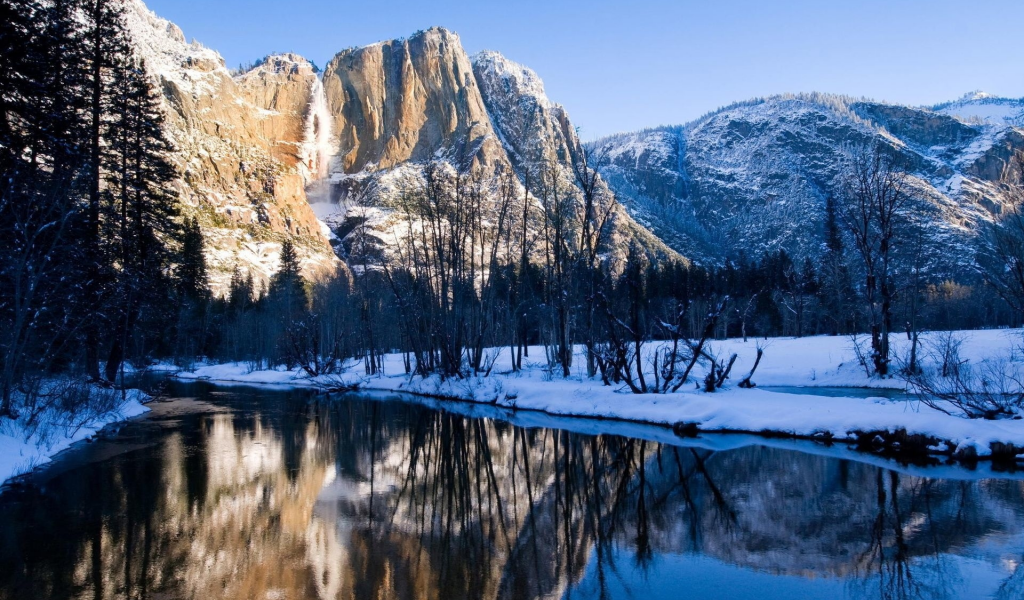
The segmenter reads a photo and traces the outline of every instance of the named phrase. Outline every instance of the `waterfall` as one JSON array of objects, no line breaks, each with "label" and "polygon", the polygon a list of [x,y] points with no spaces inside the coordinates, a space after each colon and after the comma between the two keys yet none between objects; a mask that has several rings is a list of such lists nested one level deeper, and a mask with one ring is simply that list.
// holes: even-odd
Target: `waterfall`
[{"label": "waterfall", "polygon": [[304,134],[300,154],[302,170],[307,186],[316,184],[327,178],[332,156],[331,133],[331,115],[321,78],[317,76],[311,87],[309,104],[304,127]]}]

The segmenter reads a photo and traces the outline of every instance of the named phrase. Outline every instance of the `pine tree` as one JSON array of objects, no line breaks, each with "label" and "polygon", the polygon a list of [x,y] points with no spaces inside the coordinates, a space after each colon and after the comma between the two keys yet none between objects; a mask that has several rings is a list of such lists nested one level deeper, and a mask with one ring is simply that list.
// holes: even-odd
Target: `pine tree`
[{"label": "pine tree", "polygon": [[117,116],[109,128],[107,156],[105,162],[107,172],[103,224],[110,250],[102,267],[109,272],[110,288],[105,312],[112,317],[110,350],[104,374],[109,381],[114,379],[125,357],[127,342],[136,334],[142,318],[146,333],[154,334],[165,327],[172,315],[166,294],[161,291],[173,286],[170,277],[171,265],[181,259],[176,249],[182,234],[177,218],[177,198],[172,185],[176,173],[168,158],[172,148],[165,138],[160,100],[147,78],[144,65],[125,58],[115,71],[112,104],[117,110]]},{"label": "pine tree", "polygon": [[267,295],[263,304],[265,313],[269,318],[268,331],[278,358],[283,360],[289,368],[294,367],[305,350],[310,340],[306,319],[308,315],[308,302],[297,255],[293,243],[286,239],[282,245],[279,270],[271,280]]},{"label": "pine tree", "polygon": [[0,75],[0,357],[2,398],[0,416],[13,414],[14,390],[32,390],[26,379],[49,371],[61,359],[73,332],[81,326],[83,315],[77,310],[81,281],[77,268],[81,255],[73,232],[81,214],[87,158],[83,114],[84,40],[77,10],[81,2],[38,3],[30,0],[0,0],[0,50],[4,59]]},{"label": "pine tree", "polygon": [[244,312],[249,309],[255,299],[254,295],[255,293],[253,281],[251,273],[244,277],[241,272],[236,266],[232,274],[229,286],[228,299],[228,307],[233,314]]},{"label": "pine tree", "polygon": [[280,257],[280,266],[278,271],[271,280],[268,296],[272,301],[281,305],[285,315],[291,316],[304,310],[306,306],[306,297],[304,283],[301,275],[298,257],[293,242],[287,239],[283,242]]},{"label": "pine tree", "polygon": [[831,335],[837,335],[850,330],[851,324],[851,304],[853,293],[852,282],[846,257],[841,225],[839,219],[837,203],[833,197],[829,196],[826,201],[825,220],[825,244],[820,275],[820,295]]},{"label": "pine tree", "polygon": [[38,381],[52,371],[72,368],[84,346],[86,373],[98,379],[100,350],[110,350],[105,377],[114,378],[131,341],[136,341],[139,352],[162,339],[162,333],[173,324],[173,303],[167,303],[167,290],[177,289],[171,278],[180,236],[172,183],[176,173],[167,158],[171,149],[165,138],[161,97],[151,86],[142,64],[132,58],[122,17],[123,3],[118,0],[0,0],[0,48],[5,63],[0,75],[0,349],[2,401],[0,414],[11,414],[14,391],[26,398],[32,394],[30,378]]},{"label": "pine tree", "polygon": [[86,25],[85,37],[87,74],[84,87],[87,97],[89,169],[87,173],[88,203],[84,221],[80,229],[81,241],[85,259],[84,309],[95,314],[88,320],[85,330],[85,365],[87,373],[93,379],[100,379],[99,366],[100,334],[106,324],[118,319],[117,315],[106,314],[105,296],[109,291],[108,271],[104,268],[109,262],[104,253],[104,241],[102,237],[102,199],[104,188],[104,165],[106,161],[104,144],[107,122],[113,111],[110,104],[112,75],[127,57],[128,49],[121,11],[123,6],[114,0],[85,0],[82,12]]},{"label": "pine tree", "polygon": [[178,322],[175,333],[175,356],[181,365],[187,365],[198,355],[208,353],[211,322],[211,301],[208,284],[207,269],[204,252],[204,238],[197,219],[194,217],[185,221],[182,232],[181,245],[177,275]]},{"label": "pine tree", "polygon": [[209,298],[209,287],[206,261],[204,251],[204,237],[197,219],[193,217],[185,221],[182,233],[182,242],[178,272],[179,291],[182,296],[197,302],[206,302]]}]

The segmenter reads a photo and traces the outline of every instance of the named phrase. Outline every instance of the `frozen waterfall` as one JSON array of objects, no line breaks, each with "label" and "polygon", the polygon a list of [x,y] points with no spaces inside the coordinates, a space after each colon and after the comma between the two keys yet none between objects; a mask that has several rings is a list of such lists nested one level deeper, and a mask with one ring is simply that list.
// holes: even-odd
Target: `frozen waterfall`
[{"label": "frozen waterfall", "polygon": [[310,99],[304,127],[304,133],[300,156],[303,174],[307,185],[311,185],[327,178],[333,151],[331,143],[331,122],[332,118],[328,105],[321,78],[317,77],[311,86]]}]

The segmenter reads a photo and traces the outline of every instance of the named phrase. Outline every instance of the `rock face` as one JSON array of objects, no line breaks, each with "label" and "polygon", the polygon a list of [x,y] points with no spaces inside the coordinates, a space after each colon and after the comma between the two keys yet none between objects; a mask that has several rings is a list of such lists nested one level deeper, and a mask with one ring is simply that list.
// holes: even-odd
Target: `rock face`
[{"label": "rock face", "polygon": [[[178,186],[189,211],[199,216],[207,236],[214,288],[222,291],[236,267],[266,279],[276,268],[281,241],[295,240],[307,272],[333,267],[337,254],[350,261],[360,253],[377,258],[394,244],[402,223],[394,208],[404,189],[421,181],[427,163],[440,161],[461,172],[513,173],[521,194],[535,193],[542,174],[578,198],[573,169],[585,155],[566,110],[549,100],[536,73],[491,51],[469,58],[455,33],[439,28],[337,54],[319,77],[311,63],[293,54],[270,56],[245,73],[232,76],[216,52],[186,41],[179,28],[149,12],[139,0],[127,0],[130,36],[163,90],[181,178]],[[605,255],[615,261],[635,241],[653,256],[690,258],[707,265],[784,249],[798,259],[817,256],[822,247],[825,198],[840,191],[842,165],[851,148],[880,145],[901,156],[912,171],[919,237],[942,251],[928,253],[935,276],[958,276],[973,268],[979,225],[1000,215],[1006,201],[1003,179],[1022,178],[1011,167],[1011,157],[1024,147],[1024,102],[976,94],[932,108],[915,108],[818,94],[781,96],[735,104],[686,125],[612,136],[588,146],[603,175],[596,190],[613,214]]]},{"label": "rock face", "polygon": [[[317,204],[317,211],[342,238],[339,253],[351,259],[354,243],[349,234],[359,228],[363,250],[367,234],[376,255],[392,242],[396,218],[391,208],[404,186],[420,177],[427,162],[443,160],[459,171],[479,170],[491,175],[502,171],[516,174],[520,187],[537,178],[542,165],[553,171],[567,190],[576,190],[570,165],[580,157],[581,146],[565,110],[547,99],[540,79],[531,71],[491,51],[469,59],[457,35],[440,27],[417,33],[407,40],[396,40],[341,52],[328,63],[323,76],[325,94],[335,134],[329,201]],[[598,193],[614,206],[607,253],[612,259],[624,253],[630,241],[638,241],[654,256],[681,258],[634,221],[613,199],[602,182]]]},{"label": "rock face", "polygon": [[551,102],[546,95],[543,83],[533,71],[506,58],[495,52],[484,52],[474,57],[473,68],[489,113],[507,148],[511,159],[521,171],[537,170],[546,159],[553,159],[562,165],[570,162],[580,146],[574,129],[564,108]]},{"label": "rock face", "polygon": [[[335,260],[328,238],[343,258],[353,258],[352,231],[361,230],[377,253],[394,243],[397,220],[393,203],[407,185],[421,179],[426,163],[440,160],[461,171],[512,172],[522,188],[535,188],[542,171],[578,194],[572,173],[584,152],[565,109],[549,100],[536,73],[491,51],[469,58],[455,33],[436,27],[409,37],[341,52],[330,61],[321,79],[307,60],[290,54],[267,57],[248,72],[233,76],[216,52],[186,41],[181,29],[149,12],[140,0],[127,0],[130,36],[163,90],[181,178],[179,189],[188,209],[199,217],[207,236],[214,289],[223,290],[235,267],[266,279],[276,268],[280,242],[289,237],[297,243],[307,272],[333,267]],[[957,275],[972,268],[979,225],[999,215],[1006,201],[1003,179],[1020,179],[1009,159],[1024,146],[1024,102],[975,93],[954,102],[923,109],[818,94],[776,97],[735,104],[686,125],[612,136],[589,146],[603,177],[596,190],[614,208],[607,255],[613,259],[636,241],[654,255],[691,258],[707,264],[784,249],[796,257],[815,257],[822,247],[824,201],[841,186],[841,166],[849,149],[880,144],[902,157],[912,170],[920,237],[943,250],[932,254],[935,275]]]},{"label": "rock face", "polygon": [[[523,187],[544,164],[554,171],[567,189],[575,189],[570,167],[581,149],[565,110],[549,101],[536,74],[491,52],[470,60],[456,34],[437,27],[406,38],[341,52],[330,61],[320,79],[309,61],[292,54],[268,56],[246,72],[233,75],[216,52],[187,41],[179,28],[149,12],[140,0],[127,0],[129,31],[137,50],[164,93],[170,132],[182,176],[178,186],[188,213],[198,215],[207,239],[212,286],[222,293],[236,268],[267,280],[276,269],[281,241],[289,237],[297,244],[306,274],[334,267],[337,261],[331,242],[343,258],[352,258],[352,240],[336,239],[318,215],[344,236],[361,225],[377,255],[393,243],[398,219],[392,207],[397,194],[419,176],[429,161],[443,161],[461,172],[514,173]],[[615,204],[607,255],[621,254],[633,239],[660,256],[677,256]],[[613,204],[606,186],[598,190]]]},{"label": "rock face", "polygon": [[206,235],[211,284],[215,292],[223,292],[235,268],[250,272],[258,279],[266,279],[276,270],[280,243],[288,237],[296,243],[306,273],[332,267],[336,260],[324,230],[307,202],[305,189],[309,176],[300,158],[305,135],[303,125],[317,77],[310,62],[293,55],[269,57],[244,75],[233,77],[218,54],[196,43],[188,44],[179,28],[149,11],[139,0],[130,0],[127,4],[127,28],[136,50],[163,91],[170,138],[175,148],[174,160],[182,173],[178,188],[187,214],[197,215]]},{"label": "rock face", "polygon": [[343,172],[353,173],[369,169],[388,169],[410,161],[425,161],[437,157],[438,150],[446,151],[450,159],[480,160],[490,164],[501,159],[501,154],[473,73],[473,68],[456,35],[444,29],[434,28],[417,34],[406,40],[390,41],[340,53],[325,67],[324,86],[330,109],[335,116],[334,129],[338,134],[338,159]]},{"label": "rock face", "polygon": [[1024,148],[1024,101],[976,97],[930,108],[916,108],[815,94],[762,99],[727,107],[684,126],[665,127],[614,136],[593,143],[594,150],[605,158],[600,171],[633,215],[673,247],[700,262],[715,264],[744,254],[755,257],[781,248],[799,257],[816,257],[822,243],[825,200],[840,187],[840,168],[849,149],[880,144],[903,158],[911,170],[920,230],[927,241],[943,248],[933,262],[939,274],[955,274],[970,269],[975,256],[978,225],[999,214],[1005,201],[1002,177],[1020,178],[1009,169],[1011,155]]}]

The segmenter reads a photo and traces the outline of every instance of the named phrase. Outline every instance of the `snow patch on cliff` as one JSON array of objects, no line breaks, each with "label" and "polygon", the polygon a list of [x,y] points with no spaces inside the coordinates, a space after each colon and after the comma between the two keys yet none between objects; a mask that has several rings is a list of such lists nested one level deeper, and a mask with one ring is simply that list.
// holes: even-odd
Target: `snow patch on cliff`
[{"label": "snow patch on cliff", "polygon": [[125,22],[128,33],[137,51],[145,61],[147,69],[153,75],[176,83],[180,89],[196,95],[211,95],[217,91],[220,78],[231,76],[220,54],[195,42],[187,43],[182,30],[175,24],[158,16],[140,0],[130,0],[126,5]]}]

